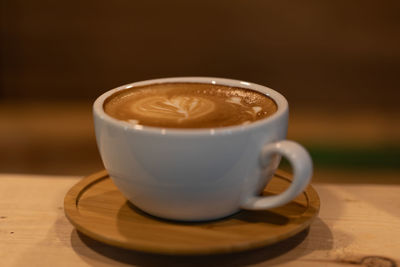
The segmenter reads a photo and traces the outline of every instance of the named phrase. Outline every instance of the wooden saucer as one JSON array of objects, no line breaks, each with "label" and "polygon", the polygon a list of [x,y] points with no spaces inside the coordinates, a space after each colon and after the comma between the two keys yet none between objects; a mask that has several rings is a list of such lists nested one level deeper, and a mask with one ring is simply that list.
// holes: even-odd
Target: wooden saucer
[{"label": "wooden saucer", "polygon": [[[242,211],[227,218],[210,222],[184,223],[174,222],[156,218],[141,211],[128,202],[115,186],[105,170],[84,178],[69,190],[65,197],[64,208],[66,216],[78,231],[98,241],[122,248],[145,252],[165,254],[208,254],[227,253],[247,250],[264,246],[286,239],[300,232],[309,226],[318,213],[320,205],[319,197],[315,190],[310,186],[298,197],[290,203],[284,206],[266,211]],[[264,194],[276,194],[283,191],[289,184],[291,179],[289,175],[279,170],[266,188]]]}]

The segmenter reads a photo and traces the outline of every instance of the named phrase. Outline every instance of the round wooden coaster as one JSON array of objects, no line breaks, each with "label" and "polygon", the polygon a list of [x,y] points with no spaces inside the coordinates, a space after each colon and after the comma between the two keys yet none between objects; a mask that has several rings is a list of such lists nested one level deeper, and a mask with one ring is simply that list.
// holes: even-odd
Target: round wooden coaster
[{"label": "round wooden coaster", "polygon": [[[289,204],[281,207],[264,211],[242,211],[224,219],[209,222],[185,223],[174,222],[156,218],[141,211],[128,202],[115,186],[105,170],[86,177],[70,189],[65,197],[64,208],[66,216],[78,231],[98,241],[122,248],[146,252],[165,254],[208,254],[227,253],[251,249],[275,243],[292,236],[307,228],[318,213],[320,205],[319,197],[315,190],[310,185],[302,194]],[[264,194],[277,194],[285,189],[291,181],[290,176],[283,172],[278,170],[274,177],[265,189]]]}]

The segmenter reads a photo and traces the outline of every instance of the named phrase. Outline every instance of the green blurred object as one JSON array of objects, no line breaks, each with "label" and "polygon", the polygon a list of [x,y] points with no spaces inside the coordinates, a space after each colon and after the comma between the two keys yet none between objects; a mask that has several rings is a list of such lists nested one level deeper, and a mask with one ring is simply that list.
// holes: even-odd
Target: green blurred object
[{"label": "green blurred object", "polygon": [[315,164],[321,167],[336,167],[345,168],[390,169],[396,170],[400,169],[400,146],[395,146],[369,147],[365,148],[335,147],[309,146],[309,150],[311,155],[314,160]]},{"label": "green blurred object", "polygon": [[[315,167],[318,168],[343,169],[370,169],[377,170],[381,169],[390,170],[400,170],[400,145],[386,145],[370,147],[360,147],[338,146],[310,145],[304,145],[310,153]],[[290,170],[290,166],[286,159],[283,159],[279,168],[286,170]]]}]

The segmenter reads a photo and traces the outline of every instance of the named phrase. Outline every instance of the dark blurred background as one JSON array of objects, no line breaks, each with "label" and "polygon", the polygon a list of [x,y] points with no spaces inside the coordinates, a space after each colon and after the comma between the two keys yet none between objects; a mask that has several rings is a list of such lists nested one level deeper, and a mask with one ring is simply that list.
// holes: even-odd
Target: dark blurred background
[{"label": "dark blurred background", "polygon": [[301,142],[311,151],[316,167],[315,179],[323,181],[355,179],[367,179],[372,182],[400,182],[400,86],[400,2],[395,0],[381,1],[258,1],[177,1],[89,0],[83,1],[1,0],[0,95],[0,172],[85,175],[102,168],[95,143],[91,115],[91,104],[98,95],[117,86],[140,80],[172,76],[212,76],[241,79],[266,85],[284,94],[289,101],[291,109],[289,138]]}]

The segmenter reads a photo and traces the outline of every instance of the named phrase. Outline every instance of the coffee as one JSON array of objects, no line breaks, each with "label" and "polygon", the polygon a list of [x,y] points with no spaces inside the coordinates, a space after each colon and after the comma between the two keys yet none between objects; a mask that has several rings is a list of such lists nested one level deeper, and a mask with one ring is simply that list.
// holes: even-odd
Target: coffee
[{"label": "coffee", "polygon": [[170,128],[213,128],[247,124],[270,116],[277,111],[277,105],[271,98],[259,92],[243,88],[210,84],[194,83],[162,83],[160,84],[154,84],[122,90],[110,96],[104,103],[103,107],[105,112],[112,117],[121,120],[140,125]]}]

